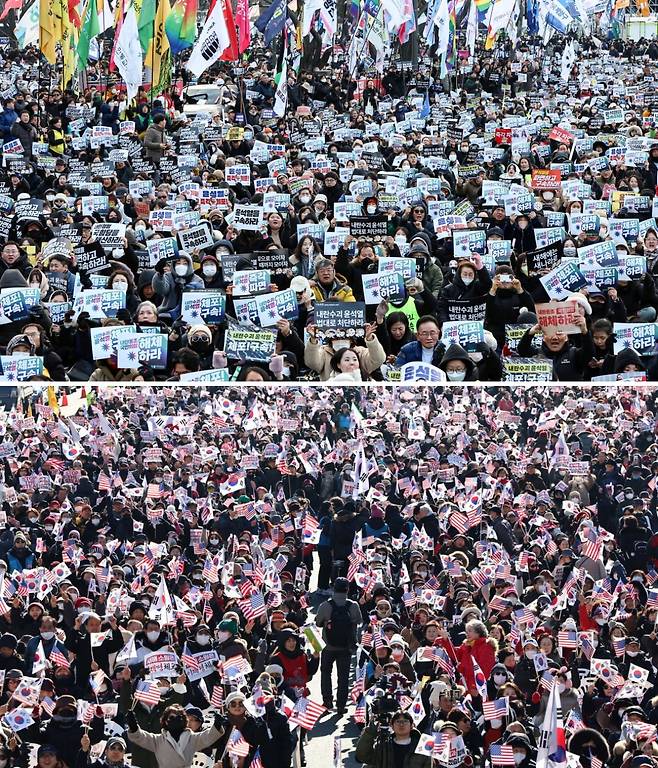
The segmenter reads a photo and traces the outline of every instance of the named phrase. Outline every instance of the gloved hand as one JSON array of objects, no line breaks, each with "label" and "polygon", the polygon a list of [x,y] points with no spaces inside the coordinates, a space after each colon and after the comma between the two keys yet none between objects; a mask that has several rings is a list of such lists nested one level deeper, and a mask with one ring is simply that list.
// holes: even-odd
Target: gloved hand
[{"label": "gloved hand", "polygon": [[168,259],[164,258],[159,260],[156,264],[154,268],[157,273],[162,275],[163,273],[164,275],[164,268],[167,264],[167,260]]},{"label": "gloved hand", "polygon": [[214,727],[219,731],[225,731],[229,723],[229,719],[220,713],[216,713],[214,720]]},{"label": "gloved hand", "polygon": [[135,732],[138,730],[138,726],[136,717],[134,711],[129,710],[126,715],[126,723],[130,732]]},{"label": "gloved hand", "polygon": [[31,307],[28,312],[30,321],[39,323],[47,330],[49,330],[51,323],[50,317],[46,309],[42,305],[38,304]]}]

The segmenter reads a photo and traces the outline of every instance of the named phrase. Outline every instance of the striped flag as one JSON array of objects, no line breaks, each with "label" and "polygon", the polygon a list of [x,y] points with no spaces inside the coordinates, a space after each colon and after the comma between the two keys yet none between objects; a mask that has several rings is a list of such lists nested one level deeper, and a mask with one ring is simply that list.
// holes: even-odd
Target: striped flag
[{"label": "striped flag", "polygon": [[154,706],[158,704],[161,696],[159,687],[156,682],[148,680],[138,682],[137,687],[134,694],[134,698],[138,701],[150,706]]},{"label": "striped flag", "polygon": [[198,672],[200,668],[199,663],[195,655],[190,653],[186,642],[183,649],[181,656],[181,660],[184,667],[188,668],[191,672]]},{"label": "striped flag", "polygon": [[514,766],[515,764],[513,746],[502,744],[492,744],[490,748],[491,766]]},{"label": "striped flag", "polygon": [[297,725],[306,730],[311,730],[321,715],[326,711],[325,707],[314,702],[307,698],[301,698],[296,703],[292,714],[289,719],[290,723]]},{"label": "striped flag", "polygon": [[65,655],[58,649],[56,644],[51,651],[49,656],[49,660],[53,667],[63,667],[69,669],[70,667],[70,663]]},{"label": "striped flag", "polygon": [[234,727],[230,735],[226,749],[229,755],[233,755],[237,757],[247,757],[249,753],[250,747],[248,743],[244,738],[239,730]]},{"label": "striped flag", "polygon": [[442,669],[447,674],[451,676],[454,674],[454,665],[448,654],[441,646],[435,645],[432,650],[432,658],[438,668]]},{"label": "striped flag", "polygon": [[213,687],[213,691],[210,699],[210,703],[211,707],[218,709],[222,709],[224,705],[224,693],[222,685],[217,685]]},{"label": "striped flag", "polygon": [[98,490],[102,492],[109,492],[111,489],[111,480],[104,472],[100,472],[98,479]]},{"label": "striped flag", "polygon": [[483,702],[482,707],[483,714],[486,720],[501,719],[509,714],[509,697],[504,697],[491,701],[487,701]]},{"label": "striped flag", "polygon": [[260,750],[258,748],[255,754],[250,763],[250,768],[264,768],[260,754]]},{"label": "striped flag", "polygon": [[254,620],[261,616],[265,616],[267,612],[267,609],[264,597],[259,591],[250,596],[247,600],[243,600],[239,601],[240,610],[248,621]]},{"label": "striped flag", "polygon": [[578,649],[578,633],[574,630],[564,630],[558,632],[558,646],[567,649]]}]

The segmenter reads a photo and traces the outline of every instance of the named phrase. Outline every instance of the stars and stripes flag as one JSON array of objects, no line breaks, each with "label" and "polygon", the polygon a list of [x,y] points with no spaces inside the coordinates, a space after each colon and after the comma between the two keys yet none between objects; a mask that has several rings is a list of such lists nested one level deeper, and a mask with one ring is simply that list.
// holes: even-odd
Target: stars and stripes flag
[{"label": "stars and stripes flag", "polygon": [[210,703],[211,707],[221,710],[224,705],[224,693],[222,685],[215,685],[210,699]]},{"label": "stars and stripes flag", "polygon": [[109,492],[111,489],[111,480],[105,472],[100,472],[98,480],[98,490],[101,492]]},{"label": "stars and stripes flag", "polygon": [[248,621],[252,621],[261,616],[265,616],[267,612],[267,607],[263,595],[259,592],[254,592],[248,599],[239,601],[240,610]]},{"label": "stars and stripes flag", "polygon": [[578,649],[578,633],[574,630],[563,630],[558,632],[558,646],[567,649]]},{"label": "stars and stripes flag", "polygon": [[319,523],[312,515],[305,513],[304,515],[302,537],[305,544],[317,544],[319,540],[321,533],[319,529]]},{"label": "stars and stripes flag", "polygon": [[585,728],[585,724],[579,714],[573,709],[569,713],[567,720],[564,727],[573,733],[577,731]]},{"label": "stars and stripes flag", "polygon": [[307,698],[301,698],[296,702],[292,713],[289,719],[290,723],[297,725],[306,730],[311,730],[319,718],[327,709],[323,706],[318,704]]},{"label": "stars and stripes flag", "polygon": [[260,750],[258,748],[255,754],[250,763],[250,768],[264,768],[260,754]]},{"label": "stars and stripes flag", "polygon": [[234,727],[229,737],[226,750],[229,755],[233,755],[237,757],[247,757],[249,753],[250,747],[248,743],[244,738],[239,730]]},{"label": "stars and stripes flag", "polygon": [[492,766],[514,766],[515,764],[513,747],[511,745],[501,744],[492,744],[490,748],[490,757]]},{"label": "stars and stripes flag", "polygon": [[650,589],[647,593],[647,607],[658,608],[658,589]]},{"label": "stars and stripes flag", "polygon": [[159,688],[156,682],[148,680],[139,681],[133,697],[138,701],[150,706],[154,706],[158,704],[161,696]]},{"label": "stars and stripes flag", "polygon": [[483,714],[486,720],[501,719],[509,714],[509,697],[503,697],[501,698],[490,701],[483,702],[482,706]]},{"label": "stars and stripes flag", "polygon": [[211,583],[215,583],[219,581],[217,558],[212,556],[207,552],[203,568],[202,576],[205,580]]},{"label": "stars and stripes flag", "polygon": [[625,653],[626,637],[621,637],[619,638],[613,638],[612,643],[615,655],[618,658],[623,657]]},{"label": "stars and stripes flag", "polygon": [[198,672],[200,668],[199,663],[195,655],[190,653],[187,642],[184,645],[181,657],[181,661],[184,667],[188,669],[193,672]]},{"label": "stars and stripes flag", "polygon": [[51,651],[49,658],[50,663],[54,667],[63,667],[69,670],[70,666],[70,663],[65,655],[59,649],[56,644]]},{"label": "stars and stripes flag", "polygon": [[453,662],[445,650],[440,645],[434,645],[432,651],[432,658],[435,664],[448,675],[452,676],[455,670]]},{"label": "stars and stripes flag", "polygon": [[356,707],[353,717],[355,724],[365,724],[366,714],[366,706],[365,699],[362,695]]}]

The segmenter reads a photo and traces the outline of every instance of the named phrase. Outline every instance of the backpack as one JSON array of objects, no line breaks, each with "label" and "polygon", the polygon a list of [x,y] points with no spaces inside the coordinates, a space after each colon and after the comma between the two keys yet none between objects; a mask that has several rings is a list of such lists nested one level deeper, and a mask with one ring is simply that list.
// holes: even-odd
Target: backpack
[{"label": "backpack", "polygon": [[326,626],[326,640],[327,644],[339,648],[349,648],[353,643],[354,636],[353,629],[353,623],[350,612],[350,607],[348,603],[339,607],[331,598],[329,601],[332,607],[330,619]]}]

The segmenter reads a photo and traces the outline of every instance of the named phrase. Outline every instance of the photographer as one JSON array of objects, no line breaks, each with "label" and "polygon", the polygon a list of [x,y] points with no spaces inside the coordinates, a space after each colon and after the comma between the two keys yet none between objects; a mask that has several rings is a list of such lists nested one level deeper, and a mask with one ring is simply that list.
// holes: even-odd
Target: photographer
[{"label": "photographer", "polygon": [[392,715],[390,728],[385,725],[385,720],[378,718],[369,723],[363,731],[357,743],[355,755],[357,762],[366,764],[367,768],[431,768],[431,757],[418,754],[415,751],[421,736],[420,732],[413,726],[413,719],[409,713],[400,709]]}]

